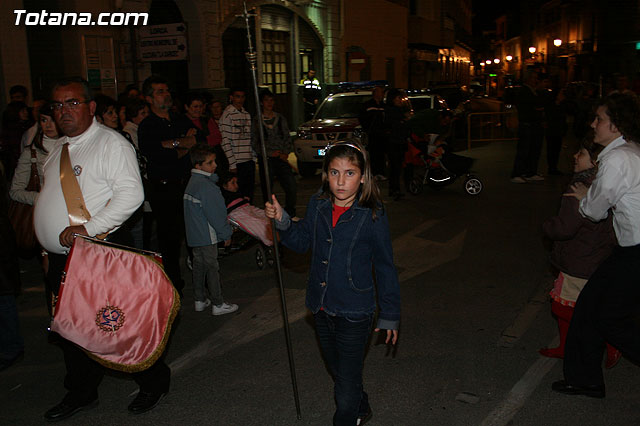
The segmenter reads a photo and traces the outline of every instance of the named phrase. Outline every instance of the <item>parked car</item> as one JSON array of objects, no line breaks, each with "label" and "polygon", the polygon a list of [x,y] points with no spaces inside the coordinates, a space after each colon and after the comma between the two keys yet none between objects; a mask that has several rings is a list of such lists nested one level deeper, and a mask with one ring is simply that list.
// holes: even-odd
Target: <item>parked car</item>
[{"label": "parked car", "polygon": [[411,105],[412,111],[417,112],[426,109],[433,109],[442,110],[449,109],[447,103],[442,96],[428,91],[408,91],[408,99]]},{"label": "parked car", "polygon": [[297,137],[294,141],[294,147],[299,173],[303,176],[313,176],[318,168],[321,167],[327,145],[333,143],[353,138],[360,139],[366,146],[366,138],[358,119],[363,103],[372,98],[371,90],[354,90],[330,95],[319,106],[312,120],[303,123],[298,129]]}]

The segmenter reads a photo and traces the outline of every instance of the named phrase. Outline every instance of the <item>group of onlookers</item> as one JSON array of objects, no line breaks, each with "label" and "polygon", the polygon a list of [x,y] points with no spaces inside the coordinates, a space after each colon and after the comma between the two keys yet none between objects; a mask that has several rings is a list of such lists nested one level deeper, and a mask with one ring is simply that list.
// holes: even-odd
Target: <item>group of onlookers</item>
[{"label": "group of onlookers", "polygon": [[[229,244],[230,230],[227,220],[227,207],[218,184],[229,195],[251,202],[255,185],[256,153],[262,150],[260,132],[264,137],[271,183],[276,176],[285,190],[288,212],[295,218],[296,186],[294,172],[288,161],[292,146],[286,118],[274,110],[274,95],[268,91],[261,94],[262,122],[244,109],[245,89],[231,88],[228,106],[217,100],[207,102],[203,93],[188,93],[182,97],[184,112],[176,109],[167,79],[153,74],[143,82],[141,91],[131,85],[116,100],[103,94],[93,95],[86,80],[70,77],[55,83],[49,99],[29,109],[24,102],[28,94],[20,88],[4,115],[2,139],[2,192],[23,203],[33,205],[35,232],[42,247],[48,309],[50,314],[60,287],[60,279],[74,235],[107,235],[108,240],[121,244],[160,251],[166,272],[181,297],[184,284],[180,261],[186,226],[192,269],[196,312],[212,304],[211,314],[218,315],[234,312],[239,306],[226,303],[222,297],[217,260],[217,244]],[[0,369],[7,368],[22,356],[24,347],[20,332],[15,298],[20,288],[15,238],[8,217],[5,197],[0,205],[0,232],[3,236],[0,306],[3,327]],[[67,368],[65,383],[69,392],[60,403],[44,414],[48,421],[58,421],[97,403],[97,388],[104,370],[73,344],[58,336],[52,339],[63,349]],[[128,409],[135,414],[152,409],[168,389],[170,371],[161,359],[148,369],[133,376],[142,388]],[[88,222],[74,225],[64,205],[69,199],[64,189],[62,168],[68,158],[90,214]],[[28,190],[27,185],[35,161],[41,190]],[[260,160],[260,169],[264,175],[265,165]],[[265,179],[261,178],[266,199]]]}]

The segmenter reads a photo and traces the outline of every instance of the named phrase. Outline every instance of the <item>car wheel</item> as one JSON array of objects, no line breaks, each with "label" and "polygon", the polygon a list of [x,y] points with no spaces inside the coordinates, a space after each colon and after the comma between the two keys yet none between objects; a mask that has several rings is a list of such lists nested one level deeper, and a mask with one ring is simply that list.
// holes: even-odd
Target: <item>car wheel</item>
[{"label": "car wheel", "polygon": [[466,179],[464,183],[464,188],[466,192],[470,195],[477,195],[481,192],[483,188],[483,184],[482,183],[478,178],[471,176]]},{"label": "car wheel", "polygon": [[418,178],[413,178],[409,183],[409,187],[408,189],[411,194],[416,195],[420,194],[422,192],[423,188],[423,184],[422,179]]},{"label": "car wheel", "polygon": [[298,170],[301,176],[306,177],[311,177],[315,175],[317,168],[316,164],[314,163],[306,162],[302,162],[298,161]]}]

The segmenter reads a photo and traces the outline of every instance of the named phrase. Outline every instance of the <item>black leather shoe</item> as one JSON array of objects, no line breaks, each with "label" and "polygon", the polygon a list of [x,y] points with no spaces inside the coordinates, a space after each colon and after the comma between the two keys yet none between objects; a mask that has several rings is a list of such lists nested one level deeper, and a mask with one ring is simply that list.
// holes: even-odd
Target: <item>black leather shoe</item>
[{"label": "black leather shoe", "polygon": [[136,397],[128,407],[128,410],[133,414],[140,414],[148,411],[154,408],[166,394],[166,392],[160,393],[149,393],[140,391]]},{"label": "black leather shoe", "polygon": [[69,403],[64,401],[47,411],[44,415],[45,420],[49,422],[55,422],[63,420],[68,418],[80,411],[90,409],[96,407],[99,403],[98,399],[97,399],[85,404]]},{"label": "black leather shoe", "polygon": [[359,426],[361,426],[365,424],[370,420],[372,416],[372,412],[370,408],[369,411],[364,415],[358,417],[356,425]]},{"label": "black leather shoe", "polygon": [[561,393],[569,395],[581,395],[590,397],[595,398],[605,398],[605,389],[604,385],[590,385],[586,386],[572,385],[563,380],[552,383],[552,390]]}]

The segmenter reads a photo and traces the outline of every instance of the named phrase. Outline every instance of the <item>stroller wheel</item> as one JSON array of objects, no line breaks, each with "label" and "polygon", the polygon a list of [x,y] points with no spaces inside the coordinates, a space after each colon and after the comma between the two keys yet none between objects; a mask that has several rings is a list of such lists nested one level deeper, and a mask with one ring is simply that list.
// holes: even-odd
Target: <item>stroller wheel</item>
[{"label": "stroller wheel", "polygon": [[482,183],[479,179],[474,176],[469,176],[464,182],[464,188],[466,192],[470,195],[477,195],[481,192],[483,188],[483,184]]},{"label": "stroller wheel", "polygon": [[256,249],[255,256],[256,262],[258,269],[263,270],[265,267],[267,261],[266,260],[266,254],[264,248],[260,244]]},{"label": "stroller wheel", "polygon": [[422,180],[418,178],[413,178],[409,183],[408,189],[411,194],[416,195],[420,194],[422,192],[423,188],[423,184]]},{"label": "stroller wheel", "polygon": [[267,247],[266,250],[266,260],[267,264],[269,267],[273,267],[275,263],[275,255],[273,247]]}]

